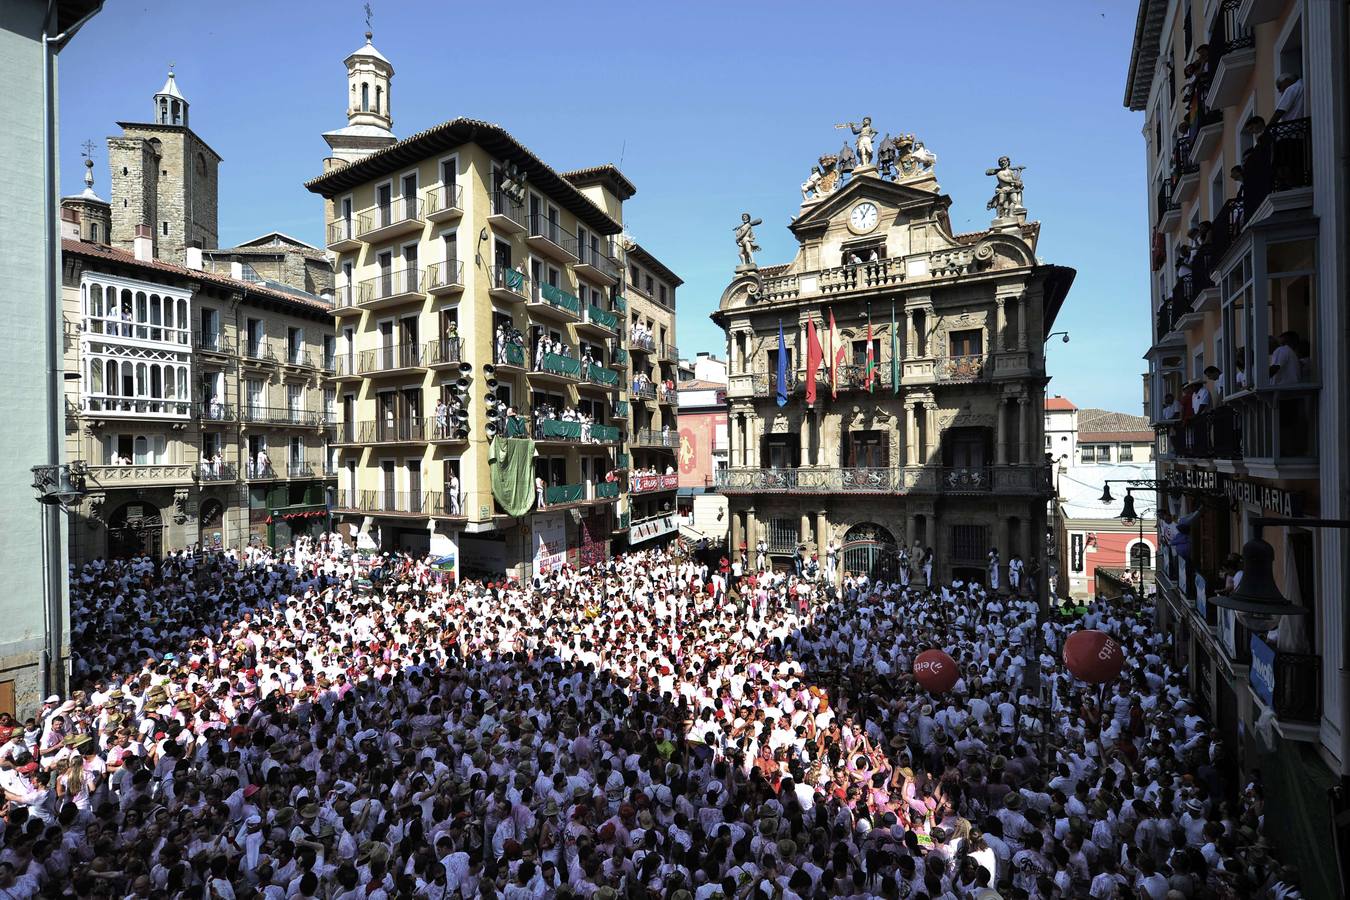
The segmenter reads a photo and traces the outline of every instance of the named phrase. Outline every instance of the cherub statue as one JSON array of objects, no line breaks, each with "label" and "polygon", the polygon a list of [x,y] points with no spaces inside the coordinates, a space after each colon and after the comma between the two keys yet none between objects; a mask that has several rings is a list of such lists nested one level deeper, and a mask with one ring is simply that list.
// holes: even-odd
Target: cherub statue
[{"label": "cherub statue", "polygon": [[753,219],[748,212],[742,214],[741,223],[734,229],[736,242],[740,258],[740,265],[750,267],[756,266],[753,254],[761,249],[756,240],[753,228],[762,224],[762,219]]},{"label": "cherub statue", "polygon": [[997,168],[987,169],[985,174],[996,177],[997,183],[993,197],[987,204],[987,209],[995,210],[998,218],[1011,218],[1022,205],[1023,184],[1021,174],[1025,167],[1012,167],[1008,156],[999,157]]},{"label": "cherub statue", "polygon": [[823,194],[821,186],[824,177],[820,165],[813,165],[808,179],[801,186],[803,198],[803,203],[807,202],[813,199],[819,199]]}]

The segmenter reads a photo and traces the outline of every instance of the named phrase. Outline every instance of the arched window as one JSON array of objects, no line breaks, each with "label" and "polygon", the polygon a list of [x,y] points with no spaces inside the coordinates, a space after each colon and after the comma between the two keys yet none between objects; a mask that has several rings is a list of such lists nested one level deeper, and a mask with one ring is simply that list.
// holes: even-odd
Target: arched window
[{"label": "arched window", "polygon": [[377,85],[375,89],[375,105],[374,110],[377,114],[381,112],[381,104],[383,93],[382,86]]},{"label": "arched window", "polygon": [[[130,362],[125,362],[121,364],[121,371],[122,387],[120,393],[121,397],[131,398],[136,396],[135,379],[135,372],[134,365]],[[123,408],[128,408],[125,404]]]},{"label": "arched window", "polygon": [[136,365],[136,377],[135,390],[132,395],[139,398],[148,396],[148,366],[144,363],[140,363]]},{"label": "arched window", "polygon": [[150,395],[152,398],[159,399],[165,397],[161,368],[158,364],[150,367],[149,373],[150,377],[149,381]]},{"label": "arched window", "polygon": [[[161,298],[156,294],[152,294],[149,299],[149,321],[152,326],[156,326],[160,325],[162,320],[161,309]],[[152,340],[162,340],[163,335],[160,328],[156,327],[151,329],[150,336]]]},{"label": "arched window", "polygon": [[169,124],[168,102],[167,98],[161,98],[160,103],[160,124]]},{"label": "arched window", "polygon": [[189,342],[188,328],[189,328],[189,322],[187,310],[187,302],[184,298],[177,301],[177,317],[178,327],[180,328],[179,343],[186,344]]},{"label": "arched window", "polygon": [[99,395],[104,393],[104,367],[101,362],[97,360],[93,360],[88,365],[88,369],[90,376],[90,391],[92,394]]},{"label": "arched window", "polygon": [[175,100],[172,103],[172,124],[177,125],[182,124],[181,119],[181,105],[179,101]]},{"label": "arched window", "polygon": [[1135,541],[1130,548],[1129,561],[1130,568],[1143,568],[1148,569],[1152,568],[1153,562],[1153,557],[1152,548],[1147,542],[1141,541]]},{"label": "arched window", "polygon": [[[89,286],[89,297],[88,316],[96,318],[100,318],[104,315],[103,306],[103,289],[101,285],[95,283]],[[103,330],[103,322],[94,322],[91,330],[101,333]]]},{"label": "arched window", "polygon": [[369,85],[363,82],[361,85],[361,112],[369,111]]},{"label": "arched window", "polygon": [[[143,292],[137,292],[135,296],[135,320],[138,325],[143,325],[148,322],[148,300],[147,295]],[[145,329],[142,328],[137,331],[142,338],[145,334]]]},{"label": "arched window", "polygon": [[189,394],[187,384],[188,380],[187,367],[178,367],[177,374],[177,379],[178,383],[177,396],[183,399],[189,399]]},{"label": "arched window", "polygon": [[106,373],[106,390],[109,395],[116,396],[120,394],[118,363],[109,359],[103,366]]},{"label": "arched window", "polygon": [[165,296],[162,300],[162,311],[163,323],[166,328],[173,328],[175,324],[174,305],[173,299]]}]

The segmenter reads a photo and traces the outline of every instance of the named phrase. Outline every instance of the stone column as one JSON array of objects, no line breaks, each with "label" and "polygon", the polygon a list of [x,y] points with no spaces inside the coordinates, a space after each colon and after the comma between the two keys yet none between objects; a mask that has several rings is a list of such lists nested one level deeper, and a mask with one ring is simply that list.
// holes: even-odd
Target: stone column
[{"label": "stone column", "polygon": [[996,406],[996,432],[995,455],[995,464],[1002,466],[1007,464],[1007,435],[1006,422],[1007,404],[1005,398],[999,397]]},{"label": "stone column", "polygon": [[744,541],[747,549],[748,566],[753,567],[755,562],[755,547],[758,540],[758,525],[753,507],[747,507],[746,512],[746,521]]},{"label": "stone column", "polygon": [[1018,342],[1017,349],[1022,351],[1026,350],[1028,346],[1027,337],[1028,313],[1028,304],[1027,295],[1024,293],[1016,299],[1018,318]]},{"label": "stone column", "polygon": [[816,525],[815,540],[820,557],[819,562],[822,568],[825,566],[825,555],[829,540],[829,530],[827,514],[826,510],[819,510],[816,514]]},{"label": "stone column", "polygon": [[811,434],[811,421],[813,414],[812,410],[803,409],[802,415],[799,421],[800,435],[799,467],[805,467],[810,464]]},{"label": "stone column", "polygon": [[749,433],[748,443],[750,455],[747,465],[752,468],[759,468],[761,464],[761,455],[760,444],[761,440],[760,429],[760,420],[753,412],[747,418]]},{"label": "stone column", "polygon": [[905,466],[918,466],[918,443],[916,423],[916,412],[917,403],[908,400],[904,404]]},{"label": "stone column", "polygon": [[799,542],[803,544],[808,544],[812,542],[812,524],[810,512],[806,510],[803,510],[800,517]]},{"label": "stone column", "polygon": [[906,310],[905,316],[907,321],[906,350],[906,358],[911,358],[917,355],[918,323],[917,317],[918,315],[918,309]]},{"label": "stone column", "polygon": [[936,426],[936,414],[937,404],[932,401],[925,401],[923,405],[924,413],[924,422],[923,459],[925,463],[932,460],[937,443]]},{"label": "stone column", "polygon": [[730,532],[730,553],[728,559],[733,558],[742,541],[742,514],[740,510],[735,510],[731,512]]},{"label": "stone column", "polygon": [[1030,397],[1023,396],[1018,398],[1019,412],[1019,445],[1018,462],[1024,465],[1030,463],[1030,436],[1032,429],[1030,414],[1031,408]]},{"label": "stone column", "polygon": [[1002,297],[996,297],[996,322],[995,331],[991,345],[991,350],[997,352],[1005,350],[1006,314],[1005,306],[1006,300]]}]

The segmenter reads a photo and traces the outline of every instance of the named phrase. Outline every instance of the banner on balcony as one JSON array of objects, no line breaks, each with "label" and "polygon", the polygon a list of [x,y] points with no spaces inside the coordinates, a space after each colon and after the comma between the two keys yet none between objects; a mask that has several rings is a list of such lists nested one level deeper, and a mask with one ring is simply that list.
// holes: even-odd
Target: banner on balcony
[{"label": "banner on balcony", "polygon": [[1081,533],[1075,533],[1071,535],[1071,571],[1078,573],[1082,573],[1085,567],[1084,556],[1085,550],[1084,535]]},{"label": "banner on balcony", "polygon": [[555,513],[534,515],[532,522],[534,572],[539,573],[552,572],[562,567],[567,561],[566,521],[564,515]]},{"label": "banner on balcony", "polygon": [[1274,670],[1276,655],[1276,650],[1254,633],[1249,640],[1252,658],[1249,670],[1249,682],[1256,696],[1268,706],[1273,706],[1273,700],[1275,676]]},{"label": "banner on balcony", "polygon": [[493,497],[508,516],[519,517],[528,513],[535,503],[534,478],[535,443],[531,440],[496,437],[491,441],[489,456]]},{"label": "banner on balcony", "polygon": [[635,524],[631,526],[629,542],[631,546],[675,531],[677,527],[673,516],[667,515]]}]

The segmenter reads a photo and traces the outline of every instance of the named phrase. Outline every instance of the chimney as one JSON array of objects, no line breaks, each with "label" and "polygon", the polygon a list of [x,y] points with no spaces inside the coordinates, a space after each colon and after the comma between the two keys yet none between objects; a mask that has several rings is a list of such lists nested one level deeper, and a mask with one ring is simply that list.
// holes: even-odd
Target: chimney
[{"label": "chimney", "polygon": [[243,263],[239,261],[230,261],[230,276],[237,280],[244,280],[244,274]]},{"label": "chimney", "polygon": [[64,206],[60,210],[61,219],[60,235],[62,239],[77,240],[81,239],[80,228],[80,218],[77,210]]},{"label": "chimney", "polygon": [[187,268],[199,271],[203,269],[203,255],[202,248],[196,247],[187,247],[186,252],[185,264]]},{"label": "chimney", "polygon": [[133,251],[136,259],[142,261],[154,261],[154,243],[152,226],[145,224],[137,224],[135,228],[133,244]]}]

